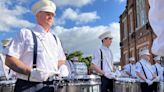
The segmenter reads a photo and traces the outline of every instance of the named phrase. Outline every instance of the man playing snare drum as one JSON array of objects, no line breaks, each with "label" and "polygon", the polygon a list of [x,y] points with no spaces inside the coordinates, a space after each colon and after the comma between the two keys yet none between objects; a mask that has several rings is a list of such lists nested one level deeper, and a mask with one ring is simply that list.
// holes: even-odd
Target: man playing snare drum
[{"label": "man playing snare drum", "polygon": [[102,75],[101,78],[101,83],[102,81],[101,88],[101,92],[108,92],[109,89],[111,91],[109,92],[113,92],[113,80],[112,78],[114,77],[113,72],[114,72],[113,57],[111,50],[109,49],[109,45],[110,46],[112,42],[112,38],[113,38],[110,31],[106,31],[108,32],[105,32],[99,36],[99,40],[100,38],[102,42],[102,46],[99,48],[94,52],[92,61],[91,68],[97,72],[98,74]]},{"label": "man playing snare drum", "polygon": [[32,10],[32,11],[36,18],[36,22],[37,22],[36,26],[32,28],[25,28],[21,29],[13,39],[9,45],[4,51],[4,54],[6,54],[6,65],[8,66],[16,72],[17,72],[17,79],[14,92],[54,92],[53,81],[49,79],[58,73],[58,67],[65,63],[65,57],[63,49],[60,42],[59,38],[50,32],[51,31],[51,27],[53,23],[55,14],[56,7],[55,3],[51,0],[37,0],[37,2],[33,5]]},{"label": "man playing snare drum", "polygon": [[129,64],[128,64],[124,66],[124,70],[126,73],[128,75],[133,78],[137,77],[136,76],[136,64],[135,59],[136,58],[133,57],[129,58]]},{"label": "man playing snare drum", "polygon": [[158,78],[154,72],[152,66],[150,62],[150,55],[152,54],[150,54],[148,49],[145,49],[139,52],[140,58],[140,59],[136,64],[136,73],[141,82],[141,91],[144,92],[153,92],[153,91],[157,92],[157,83],[153,81],[159,80],[158,79]]},{"label": "man playing snare drum", "polygon": [[162,81],[164,76],[163,75],[163,67],[161,65],[161,56],[157,56],[154,58],[155,64],[153,65],[153,69],[156,74],[159,78],[159,81]]}]

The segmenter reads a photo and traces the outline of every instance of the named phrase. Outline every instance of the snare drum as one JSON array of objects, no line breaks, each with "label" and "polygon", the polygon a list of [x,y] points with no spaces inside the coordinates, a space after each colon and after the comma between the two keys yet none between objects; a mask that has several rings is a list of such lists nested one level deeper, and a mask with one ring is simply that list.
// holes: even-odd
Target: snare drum
[{"label": "snare drum", "polygon": [[68,83],[66,88],[67,92],[100,92],[100,83],[95,81],[89,81],[91,80],[86,81],[76,80],[76,81]]},{"label": "snare drum", "polygon": [[53,82],[54,86],[54,91],[57,92],[66,92],[66,82],[62,79],[58,80],[54,80],[54,84]]},{"label": "snare drum", "polygon": [[158,92],[164,92],[164,82],[159,82],[158,85]]},{"label": "snare drum", "polygon": [[58,84],[63,86],[61,88],[57,87],[60,88],[56,91],[54,92],[100,92],[100,86],[101,82],[100,78],[90,78],[90,76],[87,76],[83,77],[85,76],[81,77],[83,76],[78,77],[80,76],[73,78],[72,79],[66,78],[68,79],[63,79],[63,82],[58,83]]},{"label": "snare drum", "polygon": [[140,83],[138,82],[134,82],[120,81],[115,81],[114,84],[114,92],[141,92],[140,85]]},{"label": "snare drum", "polygon": [[14,92],[14,89],[16,80],[8,80],[4,81],[0,81],[0,92]]}]

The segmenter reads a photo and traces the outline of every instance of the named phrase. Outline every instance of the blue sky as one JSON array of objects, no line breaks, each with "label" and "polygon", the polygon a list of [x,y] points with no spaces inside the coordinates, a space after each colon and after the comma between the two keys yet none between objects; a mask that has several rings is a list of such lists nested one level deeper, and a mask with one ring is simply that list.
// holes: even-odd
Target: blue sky
[{"label": "blue sky", "polygon": [[[52,28],[53,32],[57,34],[63,43],[64,49],[68,51],[68,52],[72,52],[76,50],[82,50],[85,56],[90,55],[92,55],[93,51],[100,46],[101,42],[98,38],[99,35],[105,31],[111,31],[114,37],[113,42],[111,48],[114,55],[114,61],[118,61],[120,57],[120,49],[119,44],[120,38],[119,29],[120,31],[119,22],[119,18],[120,14],[124,11],[126,2],[126,0],[54,0],[57,6],[57,9],[55,18],[55,22]],[[31,27],[35,25],[35,18],[31,11],[31,7],[33,3],[37,1],[38,0],[1,0],[0,5],[0,10],[1,14],[0,21],[0,40],[1,40],[14,37],[16,32],[20,30],[20,28],[25,27]]]}]

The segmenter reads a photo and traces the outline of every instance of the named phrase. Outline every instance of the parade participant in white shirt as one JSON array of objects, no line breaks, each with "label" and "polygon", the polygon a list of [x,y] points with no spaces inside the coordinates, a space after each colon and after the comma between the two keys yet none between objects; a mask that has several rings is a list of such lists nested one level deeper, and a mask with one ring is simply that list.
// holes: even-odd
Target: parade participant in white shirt
[{"label": "parade participant in white shirt", "polygon": [[139,52],[140,58],[140,59],[136,64],[136,73],[138,77],[141,81],[141,91],[144,92],[151,92],[155,91],[156,92],[157,90],[157,83],[153,82],[153,79],[154,81],[157,77],[153,70],[152,66],[150,62],[150,54],[148,49],[145,49]]},{"label": "parade participant in white shirt", "polygon": [[78,62],[79,58],[78,57],[74,57],[72,58],[71,59],[66,61],[66,64],[68,68],[69,73],[69,77],[75,77],[75,71],[76,73],[75,68],[74,62]]},{"label": "parade participant in white shirt", "polygon": [[[2,75],[5,80],[14,79],[16,79],[16,75],[15,72],[10,69],[9,68],[9,67],[5,65],[5,60],[6,56],[2,53],[0,53],[0,70],[1,74],[0,75]],[[11,40],[9,37],[8,39],[2,40],[3,49],[4,49],[10,44]]]},{"label": "parade participant in white shirt", "polygon": [[91,67],[91,69],[96,71],[97,73],[102,75],[101,80],[102,84],[101,85],[101,92],[108,92],[109,89],[111,91],[109,92],[113,92],[113,80],[111,79],[109,79],[109,77],[112,78],[113,76],[112,74],[114,70],[113,61],[113,56],[111,50],[109,48],[112,42],[112,38],[113,38],[110,31],[106,31],[108,32],[105,32],[99,36],[99,38],[102,42],[102,46],[95,51],[93,55]]},{"label": "parade participant in white shirt", "polygon": [[4,54],[6,54],[6,65],[8,66],[16,72],[17,72],[17,77],[18,77],[14,91],[17,92],[38,92],[36,91],[43,92],[54,92],[54,88],[48,85],[53,83],[52,81],[48,81],[48,79],[58,73],[58,67],[63,64],[65,63],[65,56],[59,38],[51,33],[51,27],[53,23],[55,14],[56,6],[54,2],[50,0],[38,0],[32,7],[32,11],[36,18],[37,25],[35,27],[31,28],[25,28],[21,29],[13,39],[9,45],[4,51]]},{"label": "parade participant in white shirt", "polygon": [[124,70],[129,76],[135,78],[136,76],[136,67],[135,62],[136,64],[135,59],[136,58],[132,57],[130,58],[129,59],[129,64],[125,65]]},{"label": "parade participant in white shirt", "polygon": [[163,75],[163,68],[160,63],[161,63],[161,56],[156,56],[154,59],[155,63],[156,62],[153,66],[153,69],[156,74],[159,78],[159,81],[162,81],[164,76]]},{"label": "parade participant in white shirt", "polygon": [[164,35],[163,37],[164,31],[164,25],[163,27],[164,23],[164,7],[163,3],[164,5],[164,0],[149,0],[150,9],[149,12],[149,21],[152,28],[157,37],[154,39],[152,47],[152,53],[156,55],[164,56],[164,41],[163,43],[164,39]]}]

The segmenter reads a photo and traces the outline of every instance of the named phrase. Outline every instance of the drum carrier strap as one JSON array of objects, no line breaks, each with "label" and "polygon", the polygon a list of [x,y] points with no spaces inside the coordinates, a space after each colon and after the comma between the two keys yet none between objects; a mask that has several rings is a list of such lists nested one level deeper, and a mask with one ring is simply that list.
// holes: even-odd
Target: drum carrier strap
[{"label": "drum carrier strap", "polygon": [[158,72],[157,67],[158,66],[154,65],[156,69],[157,76],[158,76]]},{"label": "drum carrier strap", "polygon": [[35,68],[36,68],[37,55],[37,49],[38,43],[37,45],[37,40],[36,36],[33,31],[31,31],[32,33],[34,45],[33,56],[33,63],[32,67]]},{"label": "drum carrier strap", "polygon": [[[36,36],[34,32],[32,31],[31,31],[33,39],[34,44],[33,55],[33,63],[32,68],[36,68],[37,56],[37,49],[38,45]],[[58,44],[57,41],[57,39],[55,35],[53,33],[53,36],[56,42],[56,44]],[[29,82],[30,75],[28,76],[28,80]]]},{"label": "drum carrier strap", "polygon": [[144,70],[143,66],[141,62],[139,62],[141,65],[143,71],[146,78],[147,80],[147,76]]},{"label": "drum carrier strap", "polygon": [[130,74],[132,77],[132,66],[130,65],[129,64],[130,68]]},{"label": "drum carrier strap", "polygon": [[100,54],[101,58],[100,62],[101,60],[101,70],[103,70],[103,54],[101,48],[100,50]]}]

